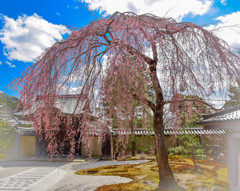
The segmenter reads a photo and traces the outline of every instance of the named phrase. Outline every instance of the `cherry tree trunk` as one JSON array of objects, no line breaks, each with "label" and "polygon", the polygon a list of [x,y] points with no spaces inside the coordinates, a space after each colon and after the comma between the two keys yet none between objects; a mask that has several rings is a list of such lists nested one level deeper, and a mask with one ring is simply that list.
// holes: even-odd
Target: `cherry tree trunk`
[{"label": "cherry tree trunk", "polygon": [[163,119],[163,112],[161,108],[160,110],[155,112],[154,115],[154,122],[153,126],[155,134],[155,135],[156,157],[158,165],[159,171],[159,179],[160,177],[159,188],[157,189],[176,189],[177,185],[174,178],[173,174],[168,162],[168,156],[166,147],[165,142],[164,130]]},{"label": "cherry tree trunk", "polygon": [[132,146],[132,156],[136,156],[136,142],[134,140],[131,142]]}]

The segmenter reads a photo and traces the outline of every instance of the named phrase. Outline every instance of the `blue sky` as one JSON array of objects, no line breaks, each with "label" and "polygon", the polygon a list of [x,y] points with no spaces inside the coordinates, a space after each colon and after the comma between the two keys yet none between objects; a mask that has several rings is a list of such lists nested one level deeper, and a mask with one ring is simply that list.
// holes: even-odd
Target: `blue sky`
[{"label": "blue sky", "polygon": [[159,16],[172,17],[179,21],[190,21],[212,30],[212,29],[219,28],[215,33],[229,43],[235,49],[240,48],[240,0],[81,0],[21,0],[14,0],[10,1],[2,1],[0,8],[0,90],[10,95],[16,95],[16,93],[8,89],[8,84],[16,78],[21,77],[21,73],[36,60],[47,47],[49,47],[56,41],[66,38],[70,32],[68,29],[72,27],[82,27],[87,25],[93,20],[98,18],[93,16],[87,9],[102,17],[107,16],[117,11],[130,11],[142,14],[147,12],[155,14]]}]

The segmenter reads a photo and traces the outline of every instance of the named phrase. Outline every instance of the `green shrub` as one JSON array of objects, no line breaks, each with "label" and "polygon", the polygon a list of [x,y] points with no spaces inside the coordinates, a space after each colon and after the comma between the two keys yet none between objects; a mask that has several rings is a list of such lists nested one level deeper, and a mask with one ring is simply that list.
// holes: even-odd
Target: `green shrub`
[{"label": "green shrub", "polygon": [[186,155],[187,154],[185,148],[182,146],[179,146],[175,147],[170,147],[166,150],[168,150],[168,154],[181,155]]}]

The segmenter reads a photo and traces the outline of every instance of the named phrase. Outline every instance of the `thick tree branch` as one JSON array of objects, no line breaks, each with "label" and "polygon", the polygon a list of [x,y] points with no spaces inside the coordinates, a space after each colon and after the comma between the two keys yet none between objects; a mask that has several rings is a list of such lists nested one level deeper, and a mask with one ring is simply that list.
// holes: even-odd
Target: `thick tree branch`
[{"label": "thick tree branch", "polygon": [[[211,108],[212,110],[217,111],[221,110],[222,108],[221,109],[217,109],[210,104],[204,101],[199,99],[189,98],[186,98],[182,99],[178,99],[177,102],[198,102],[203,104]],[[174,102],[172,101],[164,101],[163,103],[164,105],[167,104]]]},{"label": "thick tree branch", "polygon": [[153,111],[155,111],[156,107],[153,102],[152,102],[149,100],[145,98],[140,98],[138,95],[134,94],[133,95],[134,99],[138,100],[139,101],[143,100],[152,110]]}]

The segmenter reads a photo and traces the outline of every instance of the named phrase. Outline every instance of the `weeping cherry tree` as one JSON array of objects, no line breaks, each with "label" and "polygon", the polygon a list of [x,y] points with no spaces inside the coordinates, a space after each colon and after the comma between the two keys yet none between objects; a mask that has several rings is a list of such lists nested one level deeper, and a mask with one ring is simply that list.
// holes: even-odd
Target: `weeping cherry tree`
[{"label": "weeping cherry tree", "polygon": [[[163,118],[165,105],[170,104],[177,107],[178,102],[185,102],[184,98],[180,100],[178,94],[198,96],[206,98],[225,95],[232,79],[238,78],[240,70],[239,65],[240,61],[227,44],[212,33],[195,24],[187,22],[178,23],[173,18],[161,18],[150,14],[138,15],[130,12],[122,13],[117,12],[108,18],[94,21],[85,27],[73,30],[67,39],[58,42],[44,52],[32,66],[26,70],[21,78],[12,83],[17,88],[19,88],[20,100],[24,110],[29,110],[35,103],[38,96],[38,103],[43,107],[36,111],[32,120],[38,134],[45,133],[45,139],[49,140],[48,149],[52,155],[56,154],[58,146],[56,136],[61,129],[59,124],[66,120],[64,140],[69,140],[73,148],[76,141],[88,141],[91,119],[87,116],[81,116],[81,123],[77,123],[69,116],[62,117],[61,113],[51,108],[62,92],[67,92],[73,87],[79,87],[77,97],[78,103],[85,99],[94,104],[89,108],[97,107],[99,116],[98,128],[103,130],[115,123],[118,128],[130,128],[129,123],[131,119],[140,117],[144,127],[147,122],[147,114],[150,109],[153,117],[153,128],[155,135],[156,157],[159,169],[159,189],[166,188],[176,188],[175,180],[168,162],[168,156],[165,143]],[[133,112],[132,104],[137,102],[138,110]],[[74,140],[74,135],[80,134],[79,138]],[[119,142],[123,143],[119,134]],[[111,120],[113,115],[118,116]]]}]

